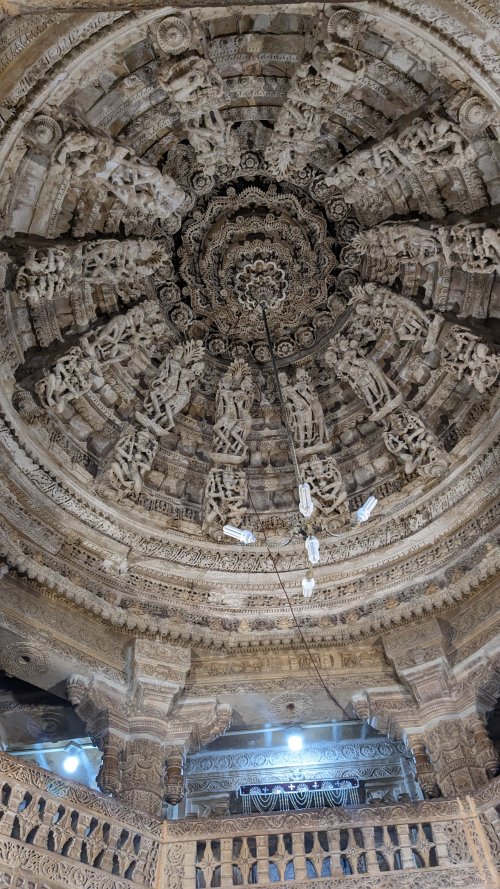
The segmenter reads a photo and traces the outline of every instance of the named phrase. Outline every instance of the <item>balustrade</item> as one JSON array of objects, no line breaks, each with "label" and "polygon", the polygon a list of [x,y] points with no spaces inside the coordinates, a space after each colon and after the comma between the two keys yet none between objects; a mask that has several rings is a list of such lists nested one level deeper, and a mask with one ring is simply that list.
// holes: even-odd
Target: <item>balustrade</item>
[{"label": "balustrade", "polygon": [[307,886],[330,889],[346,884],[367,889],[432,889],[439,887],[497,887],[500,867],[500,778],[489,782],[472,796],[404,804],[348,807],[202,819],[189,818],[181,821],[163,823],[131,810],[107,796],[0,753],[0,887],[12,889],[126,889],[210,889],[242,886],[281,889]]},{"label": "balustrade", "polygon": [[229,889],[234,886],[255,886],[267,889],[310,885],[325,889],[350,884],[368,889],[396,887],[463,887],[499,885],[494,855],[500,856],[500,820],[494,824],[492,800],[500,801],[500,784],[498,780],[487,786],[492,788],[483,817],[472,797],[383,806],[355,806],[333,809],[169,822],[164,826],[168,849],[164,885],[172,889]]},{"label": "balustrade", "polygon": [[[0,886],[11,886],[10,882],[2,882],[1,862],[29,871],[39,863],[44,875],[70,886],[76,884],[81,887],[119,889],[127,885],[152,886],[155,878],[160,829],[159,823],[130,811],[111,799],[80,785],[61,779],[43,770],[2,754],[0,758]],[[106,882],[105,874],[113,878]]]}]

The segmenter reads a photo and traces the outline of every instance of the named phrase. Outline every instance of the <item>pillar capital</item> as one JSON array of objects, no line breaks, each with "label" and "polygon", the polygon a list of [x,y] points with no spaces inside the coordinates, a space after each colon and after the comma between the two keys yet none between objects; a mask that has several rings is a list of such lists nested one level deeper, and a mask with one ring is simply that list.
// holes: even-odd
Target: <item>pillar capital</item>
[{"label": "pillar capital", "polygon": [[230,727],[232,708],[218,702],[216,698],[181,698],[173,704],[175,696],[183,687],[190,663],[189,655],[168,646],[156,647],[156,643],[138,644],[136,639],[131,648],[131,676],[129,686],[118,687],[95,677],[91,679],[77,675],[70,677],[67,684],[68,696],[86,725],[88,733],[104,754],[97,781],[102,791],[116,795],[130,806],[161,818],[164,799],[174,805],[180,802],[184,794],[184,767],[186,755],[203,747]]}]

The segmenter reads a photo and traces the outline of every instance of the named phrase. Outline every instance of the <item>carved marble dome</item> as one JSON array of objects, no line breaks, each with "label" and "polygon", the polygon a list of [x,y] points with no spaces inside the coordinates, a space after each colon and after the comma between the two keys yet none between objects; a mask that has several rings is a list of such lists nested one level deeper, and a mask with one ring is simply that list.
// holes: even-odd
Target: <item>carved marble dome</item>
[{"label": "carved marble dome", "polygon": [[[310,641],[347,642],[452,606],[480,589],[497,568],[495,499],[498,462],[496,323],[499,316],[500,73],[485,41],[466,46],[450,31],[447,52],[437,51],[432,6],[402,2],[350,7],[309,4],[278,8],[159,10],[5,19],[0,54],[4,70],[1,105],[2,307],[2,551],[10,568],[48,596],[65,599],[123,629],[217,647],[289,644],[295,631],[275,565]],[[265,302],[301,469],[314,488],[322,556],[314,598],[303,600],[301,582],[307,563],[302,539],[288,540],[297,518],[296,488],[260,311]],[[258,543],[244,548],[220,534],[225,520],[254,528]],[[369,523],[356,528],[351,516],[372,492],[381,502]],[[11,77],[18,54],[25,76]]]}]

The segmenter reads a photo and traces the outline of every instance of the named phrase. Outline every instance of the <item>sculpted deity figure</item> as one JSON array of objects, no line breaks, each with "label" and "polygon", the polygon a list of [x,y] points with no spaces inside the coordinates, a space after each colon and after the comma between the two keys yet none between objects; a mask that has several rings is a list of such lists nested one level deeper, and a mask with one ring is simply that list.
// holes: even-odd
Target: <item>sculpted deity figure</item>
[{"label": "sculpted deity figure", "polygon": [[35,385],[35,390],[42,403],[47,407],[62,413],[70,402],[79,398],[91,389],[93,385],[97,387],[104,383],[98,363],[90,355],[85,355],[79,346],[74,346],[68,352],[61,356],[52,369],[45,372],[44,377]]},{"label": "sculpted deity figure", "polygon": [[347,493],[336,461],[332,455],[324,458],[316,457],[307,462],[301,464],[304,480],[310,484],[313,501],[321,518],[329,524],[332,517],[346,510]]},{"label": "sculpted deity figure", "polygon": [[148,300],[138,305],[134,306],[125,313],[117,315],[101,328],[90,341],[86,337],[82,338],[82,347],[86,353],[96,356],[102,366],[120,363],[127,361],[140,349],[152,350],[166,337],[167,328],[158,304],[155,300]]},{"label": "sculpted deity figure", "polygon": [[209,60],[195,54],[191,54],[173,65],[170,60],[158,74],[158,81],[161,87],[167,92],[169,100],[183,114],[200,114],[218,106],[223,94],[223,85],[222,78]]},{"label": "sculpted deity figure", "polygon": [[371,410],[370,419],[376,421],[380,420],[402,403],[402,396],[395,386],[373,360],[364,356],[355,341],[350,341],[343,337],[338,335],[331,340],[325,355],[325,364],[333,369],[339,378],[346,381],[360,399],[365,401]]},{"label": "sculpted deity figure", "polygon": [[59,295],[67,292],[77,272],[73,263],[70,251],[66,248],[56,248],[50,247],[43,249],[30,248],[23,266],[19,269],[16,279],[16,288],[21,299],[28,301],[31,306],[36,306],[43,302],[50,302]]},{"label": "sculpted deity figure", "polygon": [[313,389],[308,373],[304,368],[297,368],[295,383],[291,383],[285,373],[280,373],[279,378],[294,440],[298,448],[304,449],[323,443],[327,440],[327,436],[323,410],[317,394]]},{"label": "sculpted deity figure", "polygon": [[349,326],[350,332],[362,346],[377,339],[384,330],[393,331],[399,341],[412,343],[423,338],[422,349],[424,354],[433,350],[436,346],[439,333],[444,321],[443,317],[437,314],[432,315],[421,310],[412,300],[402,297],[386,287],[370,282],[363,285],[356,285],[351,288],[352,297],[349,302],[354,311]]},{"label": "sculpted deity figure", "polygon": [[110,481],[120,497],[129,493],[135,496],[140,494],[143,488],[145,473],[151,470],[154,458],[158,449],[158,442],[152,433],[145,429],[128,428],[120,438],[116,446],[109,472]]},{"label": "sculpted deity figure", "polygon": [[447,340],[444,357],[445,364],[456,376],[458,380],[466,379],[482,395],[494,385],[500,372],[500,356],[493,354],[487,345],[481,341],[479,337],[462,328],[455,326],[451,332],[451,338]]},{"label": "sculpted deity figure", "polygon": [[357,199],[358,193],[362,187],[372,190],[388,185],[406,169],[431,174],[442,168],[461,168],[474,161],[476,156],[475,150],[451,121],[432,115],[427,120],[418,119],[414,121],[395,138],[389,137],[371,148],[356,152],[353,156],[346,157],[330,170],[325,180],[327,185],[333,185],[341,190],[346,201],[353,202]]},{"label": "sculpted deity figure", "polygon": [[143,411],[136,413],[136,418],[141,425],[158,435],[162,435],[173,428],[175,416],[188,404],[193,386],[200,377],[204,368],[203,356],[204,352],[202,341],[189,340],[184,346],[176,345],[160,366],[158,375],[155,379],[151,389],[145,400]]},{"label": "sculpted deity figure", "polygon": [[402,261],[413,260],[424,263],[428,258],[433,258],[441,253],[441,247],[439,239],[435,233],[424,228],[405,223],[384,223],[355,235],[350,245],[359,255],[368,255],[375,258],[382,253],[387,257],[398,259]]},{"label": "sculpted deity figure", "polygon": [[94,284],[106,283],[110,285],[125,281],[139,285],[143,278],[150,277],[161,268],[170,264],[170,260],[167,251],[155,241],[147,239],[130,239],[123,241],[108,239],[89,243],[83,248],[82,261],[82,273],[85,280]]},{"label": "sculpted deity figure", "polygon": [[240,149],[238,139],[232,131],[232,122],[225,123],[218,108],[204,114],[199,118],[190,118],[186,128],[187,136],[197,155],[197,161],[207,175],[214,175],[218,165],[225,164],[234,167],[239,166],[240,156]]},{"label": "sculpted deity figure", "polygon": [[218,453],[227,455],[231,460],[235,459],[244,460],[247,454],[247,447],[246,443],[252,424],[252,420],[250,412],[255,393],[250,370],[246,362],[240,359],[236,359],[222,378],[219,384],[216,396],[216,417],[213,433],[214,450]]},{"label": "sculpted deity figure", "polygon": [[470,273],[489,274],[500,271],[500,228],[474,223],[461,223],[449,228],[441,227],[437,228],[436,234],[439,239],[445,259],[448,265],[457,266]]},{"label": "sculpted deity figure", "polygon": [[268,167],[279,180],[289,173],[301,171],[307,164],[311,154],[318,145],[322,122],[322,117],[312,105],[304,101],[300,101],[290,98],[286,100],[274,127],[272,140],[265,150],[265,156]]},{"label": "sculpted deity figure", "polygon": [[353,202],[357,197],[356,192],[364,189],[375,190],[382,186],[388,185],[398,176],[399,168],[392,144],[388,141],[374,146],[370,149],[360,150],[353,155],[347,157],[331,168],[325,179],[326,185],[336,187],[343,193],[344,199],[348,202]]},{"label": "sculpted deity figure", "polygon": [[388,451],[399,459],[403,464],[405,473],[409,475],[416,471],[419,475],[429,478],[434,478],[443,475],[449,465],[449,457],[441,447],[435,435],[427,429],[421,419],[405,407],[399,407],[390,414],[387,421],[387,427],[383,434],[384,443]]},{"label": "sculpted deity figure", "polygon": [[222,535],[222,529],[225,524],[240,526],[247,509],[248,490],[245,472],[231,467],[212,467],[209,472],[204,494],[204,513],[203,530],[216,539],[220,539]]},{"label": "sculpted deity figure", "polygon": [[100,184],[116,197],[128,210],[143,216],[166,219],[178,209],[185,199],[185,193],[171,177],[162,175],[159,169],[137,157],[132,149],[91,135],[82,131],[71,131],[65,135],[55,151],[55,162],[62,166],[70,166],[75,187],[87,189]]},{"label": "sculpted deity figure", "polygon": [[411,166],[422,165],[428,172],[432,172],[439,168],[447,166],[451,167],[462,166],[475,160],[476,154],[474,149],[451,121],[432,115],[428,119],[415,121],[403,131],[397,139],[398,152],[402,160]]},{"label": "sculpted deity figure", "polygon": [[95,161],[95,152],[100,140],[92,134],[82,131],[70,131],[64,135],[62,140],[57,146],[54,157],[56,163],[63,167],[68,165],[74,168],[75,173],[79,176],[83,175],[89,171]]},{"label": "sculpted deity figure", "polygon": [[159,169],[133,156],[125,160],[119,153],[118,157],[113,157],[106,161],[104,168],[95,172],[95,179],[104,183],[108,190],[116,196],[119,201],[131,211],[136,211],[142,216],[155,217],[161,219],[169,218],[184,202],[185,193],[170,176],[162,175]]}]

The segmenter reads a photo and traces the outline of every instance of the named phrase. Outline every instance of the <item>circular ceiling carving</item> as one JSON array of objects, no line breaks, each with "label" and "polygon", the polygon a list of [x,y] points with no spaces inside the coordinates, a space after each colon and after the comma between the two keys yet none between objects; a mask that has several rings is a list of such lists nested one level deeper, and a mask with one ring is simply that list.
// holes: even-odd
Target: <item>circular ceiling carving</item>
[{"label": "circular ceiling carving", "polygon": [[[176,291],[169,290],[168,303],[177,295],[179,301],[170,310],[170,317],[182,328],[194,326],[196,333],[204,330],[204,342],[210,355],[228,359],[239,357],[260,363],[270,360],[260,306],[264,303],[279,358],[285,358],[313,345],[324,331],[325,324],[332,326],[336,308],[334,270],[336,263],[333,238],[329,236],[324,214],[303,196],[299,197],[283,187],[250,185],[237,190],[233,187],[226,188],[223,194],[206,198],[201,208],[196,208],[181,230],[181,245],[178,251],[181,287]],[[180,309],[180,300],[191,310],[190,315]]]},{"label": "circular ceiling carving", "polygon": [[[494,340],[500,302],[500,234],[494,220],[499,197],[498,124],[494,74],[482,56],[484,93],[469,80],[466,59],[438,59],[422,20],[418,36],[406,31],[403,13],[378,18],[357,10],[305,7],[239,16],[228,11],[90,17],[83,34],[68,20],[65,40],[50,35],[51,17],[43,18],[40,34],[25,34],[38,64],[5,89],[3,235],[0,269],[4,287],[3,438],[7,475],[3,548],[11,566],[40,585],[128,628],[223,646],[289,641],[294,632],[276,566],[311,638],[343,642],[455,603],[496,568],[494,507],[496,382],[499,366]],[[322,553],[314,598],[303,602],[300,582],[306,563],[303,540],[290,534],[297,520],[295,481],[266,341],[261,306],[266,308],[301,471],[313,488]],[[220,535],[226,520],[254,528],[258,543],[243,549]],[[381,501],[370,523],[357,529],[350,517],[371,492]]]}]

